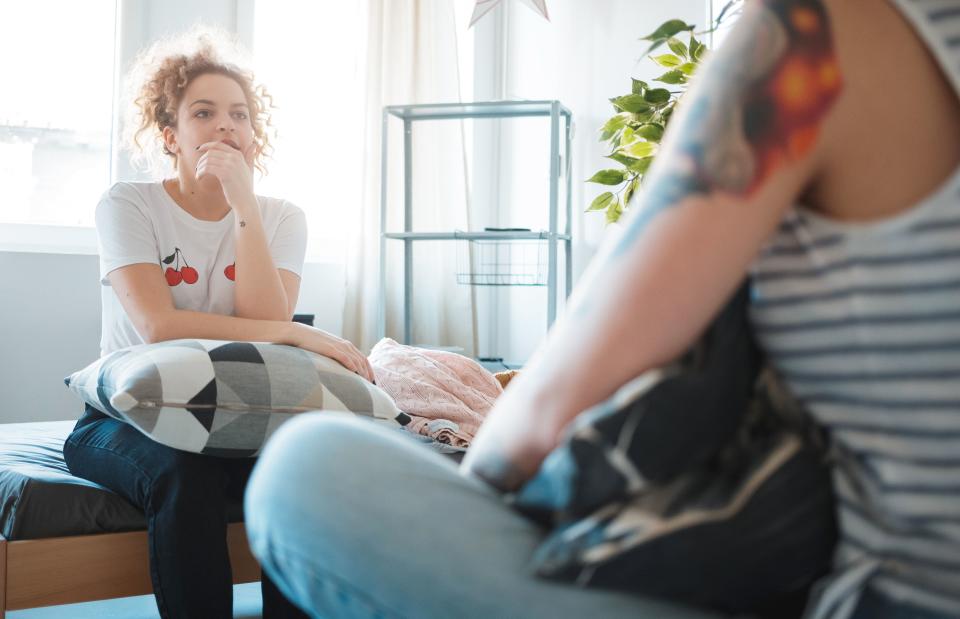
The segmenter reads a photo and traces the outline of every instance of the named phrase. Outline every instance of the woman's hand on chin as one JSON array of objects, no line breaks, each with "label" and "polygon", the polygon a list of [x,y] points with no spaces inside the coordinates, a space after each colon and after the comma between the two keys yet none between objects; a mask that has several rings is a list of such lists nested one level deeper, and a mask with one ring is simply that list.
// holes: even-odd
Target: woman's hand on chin
[{"label": "woman's hand on chin", "polygon": [[199,145],[197,149],[201,154],[196,167],[196,177],[199,182],[208,177],[216,178],[219,182],[228,205],[236,211],[242,212],[255,207],[257,203],[253,190],[253,156],[257,144],[252,143],[245,152],[227,142],[213,141]]}]

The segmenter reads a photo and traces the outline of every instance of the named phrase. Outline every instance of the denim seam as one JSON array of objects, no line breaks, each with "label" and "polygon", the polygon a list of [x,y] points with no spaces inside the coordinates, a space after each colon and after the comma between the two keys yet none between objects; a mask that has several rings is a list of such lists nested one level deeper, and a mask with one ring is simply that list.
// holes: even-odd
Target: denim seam
[{"label": "denim seam", "polygon": [[[285,554],[292,557],[302,566],[306,568],[315,580],[323,579],[349,591],[356,597],[364,601],[378,610],[385,609],[389,616],[401,619],[405,619],[404,615],[392,610],[363,591],[358,588],[353,584],[343,579],[326,569],[320,568],[305,560],[299,551],[292,551],[284,544],[273,539],[268,542],[268,546],[281,547]],[[268,548],[270,555],[276,554]],[[276,565],[277,561],[270,561]]]}]

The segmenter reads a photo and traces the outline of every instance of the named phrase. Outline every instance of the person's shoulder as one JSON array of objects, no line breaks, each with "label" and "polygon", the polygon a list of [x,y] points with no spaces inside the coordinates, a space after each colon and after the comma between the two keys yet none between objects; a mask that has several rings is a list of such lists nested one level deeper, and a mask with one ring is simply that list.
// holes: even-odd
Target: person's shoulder
[{"label": "person's shoulder", "polygon": [[160,182],[146,182],[118,181],[105,191],[95,209],[95,218],[98,229],[119,224],[126,226],[134,225],[135,221],[155,228],[164,218],[165,205],[162,193],[166,191]]},{"label": "person's shoulder", "polygon": [[153,207],[160,203],[162,197],[161,193],[165,191],[160,182],[117,181],[103,193],[101,201],[130,204],[145,208]]}]

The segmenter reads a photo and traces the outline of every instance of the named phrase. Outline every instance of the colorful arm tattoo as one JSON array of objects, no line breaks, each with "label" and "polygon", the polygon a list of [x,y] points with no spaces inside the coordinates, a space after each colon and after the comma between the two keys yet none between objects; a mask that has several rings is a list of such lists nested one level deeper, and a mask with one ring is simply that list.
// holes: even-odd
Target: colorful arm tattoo
[{"label": "colorful arm tattoo", "polygon": [[619,255],[629,247],[654,215],[692,195],[708,195],[719,192],[748,197],[784,164],[800,159],[812,149],[824,119],[843,86],[835,54],[828,15],[820,0],[763,0],[747,8],[736,27],[700,76],[701,81],[680,105],[687,108],[677,119],[679,126],[672,128],[674,144],[664,152],[637,207],[640,212],[635,216],[614,253]]}]

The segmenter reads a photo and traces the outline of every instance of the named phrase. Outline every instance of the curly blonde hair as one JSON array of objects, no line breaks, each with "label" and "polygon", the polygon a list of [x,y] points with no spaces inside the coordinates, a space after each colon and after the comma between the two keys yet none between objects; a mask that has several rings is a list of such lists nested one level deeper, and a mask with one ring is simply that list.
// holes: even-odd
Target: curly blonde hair
[{"label": "curly blonde hair", "polygon": [[[242,58],[246,55],[234,37],[207,27],[197,27],[179,36],[158,41],[138,56],[127,77],[127,100],[131,102],[124,127],[124,141],[131,150],[135,164],[145,164],[147,168],[158,169],[164,155],[169,158],[176,170],[176,155],[168,150],[163,140],[163,129],[177,126],[177,110],[187,88],[194,79],[205,74],[219,74],[233,79],[241,88],[250,111],[249,116],[256,146],[253,164],[262,175],[266,173],[265,161],[272,153],[271,136],[274,132],[272,122],[273,99],[263,86],[256,83],[252,72],[241,68],[233,58]],[[146,133],[152,140],[146,143],[142,141]]]}]

